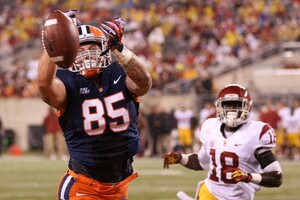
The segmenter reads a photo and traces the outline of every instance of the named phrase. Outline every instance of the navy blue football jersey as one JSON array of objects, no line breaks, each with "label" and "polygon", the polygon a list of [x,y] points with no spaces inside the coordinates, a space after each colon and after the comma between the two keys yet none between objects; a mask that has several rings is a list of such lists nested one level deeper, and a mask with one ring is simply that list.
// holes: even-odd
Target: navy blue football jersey
[{"label": "navy blue football jersey", "polygon": [[58,69],[56,75],[65,85],[67,94],[67,104],[65,109],[59,117],[59,121],[64,133],[65,138],[71,158],[79,162],[84,165],[91,166],[116,160],[126,157],[134,156],[140,151],[140,144],[137,126],[138,120],[138,114],[139,104],[130,94],[128,89],[125,84],[126,74],[124,70],[118,63],[114,62],[109,67],[105,68],[100,75],[102,77],[98,87],[90,80],[77,73],[72,72],[64,69]]}]

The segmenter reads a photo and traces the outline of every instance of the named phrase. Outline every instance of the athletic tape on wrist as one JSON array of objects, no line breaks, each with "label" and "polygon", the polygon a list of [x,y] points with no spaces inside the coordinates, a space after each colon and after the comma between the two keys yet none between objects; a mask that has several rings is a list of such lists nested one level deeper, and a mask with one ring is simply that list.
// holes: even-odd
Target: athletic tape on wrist
[{"label": "athletic tape on wrist", "polygon": [[133,53],[124,46],[122,52],[120,52],[116,49],[113,50],[113,52],[119,61],[123,64],[127,64],[133,56]]},{"label": "athletic tape on wrist", "polygon": [[185,166],[188,162],[188,158],[189,159],[187,154],[181,154],[182,157],[179,163],[180,163],[180,164]]},{"label": "athletic tape on wrist", "polygon": [[262,178],[261,174],[257,173],[251,173],[252,178],[251,181],[253,183],[259,184],[261,182]]}]

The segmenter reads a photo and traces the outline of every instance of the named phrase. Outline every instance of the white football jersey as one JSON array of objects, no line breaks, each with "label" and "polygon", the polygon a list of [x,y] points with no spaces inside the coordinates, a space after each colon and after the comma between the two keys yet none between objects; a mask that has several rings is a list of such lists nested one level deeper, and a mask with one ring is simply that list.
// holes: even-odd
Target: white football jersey
[{"label": "white football jersey", "polygon": [[281,117],[281,119],[278,123],[277,125],[279,126],[277,127],[284,128],[284,126],[286,122],[286,121],[289,117],[291,112],[291,109],[288,107],[284,107],[282,108],[277,111],[279,116]]},{"label": "white football jersey", "polygon": [[191,120],[194,115],[193,111],[189,109],[184,109],[186,110],[176,110],[174,113],[174,117],[176,118],[177,122],[177,127],[181,129],[190,129],[191,127]]},{"label": "white football jersey", "polygon": [[[209,191],[218,199],[225,200],[249,200],[254,198],[254,193],[262,187],[253,183],[236,182],[231,178],[232,172],[232,168],[239,168],[245,172],[254,173],[252,172],[263,173],[260,165],[255,157],[254,153],[256,149],[261,147],[268,148],[273,148],[275,145],[275,134],[273,129],[268,124],[257,121],[249,121],[232,134],[228,139],[224,137],[221,131],[221,127],[222,123],[216,118],[212,118],[206,120],[198,134],[199,139],[203,143],[202,148],[205,148],[206,155],[201,156],[199,152],[199,160],[202,165],[209,167],[208,175],[205,182]],[[209,162],[208,162],[207,156],[209,156]]]},{"label": "white football jersey", "polygon": [[300,124],[299,118],[297,113],[292,114],[294,115],[289,114],[285,119],[284,124],[283,122],[283,126],[286,130],[288,134],[299,134]]}]

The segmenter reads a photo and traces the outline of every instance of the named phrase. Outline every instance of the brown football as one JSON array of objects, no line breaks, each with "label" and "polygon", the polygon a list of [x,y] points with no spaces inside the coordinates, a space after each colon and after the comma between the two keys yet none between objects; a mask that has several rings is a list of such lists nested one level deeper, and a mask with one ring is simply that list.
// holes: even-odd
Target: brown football
[{"label": "brown football", "polygon": [[42,33],[42,41],[44,48],[53,62],[55,62],[58,66],[62,68],[66,68],[70,67],[76,58],[79,47],[79,38],[78,34],[77,29],[72,19],[68,17],[62,12],[58,10],[54,10],[49,16],[45,22]]}]

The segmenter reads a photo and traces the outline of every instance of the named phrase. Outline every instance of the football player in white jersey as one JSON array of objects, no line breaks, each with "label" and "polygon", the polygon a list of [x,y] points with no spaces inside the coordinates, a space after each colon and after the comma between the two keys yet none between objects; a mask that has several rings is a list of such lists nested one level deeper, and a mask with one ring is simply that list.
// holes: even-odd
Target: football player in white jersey
[{"label": "football player in white jersey", "polygon": [[182,106],[182,107],[174,112],[174,116],[177,121],[177,126],[179,143],[183,152],[186,153],[188,153],[192,152],[193,136],[191,124],[192,119],[194,115],[193,111],[190,109],[186,108],[186,106]]},{"label": "football player in white jersey", "polygon": [[276,140],[274,131],[269,124],[258,121],[254,121],[248,120],[252,102],[248,91],[240,85],[234,84],[230,84],[221,90],[216,101],[216,106],[217,118],[211,118],[206,120],[199,131],[198,136],[202,144],[199,152],[190,154],[183,154],[179,152],[170,152],[162,156],[164,160],[164,167],[169,169],[169,165],[178,163],[192,170],[201,170],[208,169],[208,174],[206,179],[200,182],[196,194],[195,199],[208,200],[226,199],[227,200],[249,200],[254,199],[254,193],[264,187],[279,187],[282,183],[282,169],[271,150],[275,145]]}]

